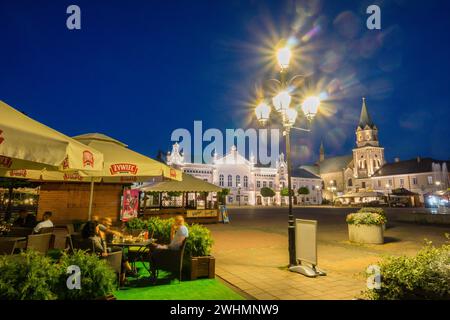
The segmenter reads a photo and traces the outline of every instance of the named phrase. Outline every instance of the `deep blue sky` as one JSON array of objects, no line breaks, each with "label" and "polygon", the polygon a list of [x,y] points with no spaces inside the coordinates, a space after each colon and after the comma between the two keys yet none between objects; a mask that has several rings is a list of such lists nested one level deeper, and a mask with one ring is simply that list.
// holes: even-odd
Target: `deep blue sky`
[{"label": "deep blue sky", "polygon": [[[253,116],[247,104],[252,101],[255,84],[270,76],[261,48],[266,48],[270,34],[290,35],[298,39],[315,26],[320,26],[320,32],[301,44],[305,49],[301,67],[315,72],[312,82],[320,83],[320,89],[329,92],[329,101],[324,101],[324,112],[318,116],[312,127],[312,133],[293,136],[295,163],[317,160],[320,141],[324,141],[327,155],[348,154],[354,145],[354,133],[363,95],[367,98],[369,110],[380,130],[380,139],[389,160],[397,156],[404,160],[418,155],[446,159],[450,158],[450,83],[449,0],[409,1],[402,0],[382,1],[327,0],[319,1],[247,1],[220,0],[164,1],[96,1],[64,0],[46,1],[0,0],[0,99],[44,123],[69,135],[100,131],[127,143],[132,149],[154,157],[159,149],[169,150],[171,132],[177,128],[193,129],[193,120],[203,120],[203,128],[244,128],[256,125],[246,120]],[[382,11],[382,31],[368,31],[365,27],[366,7],[373,3],[380,4]],[[66,7],[71,4],[80,5],[82,12],[82,31],[69,31],[66,27]]]}]

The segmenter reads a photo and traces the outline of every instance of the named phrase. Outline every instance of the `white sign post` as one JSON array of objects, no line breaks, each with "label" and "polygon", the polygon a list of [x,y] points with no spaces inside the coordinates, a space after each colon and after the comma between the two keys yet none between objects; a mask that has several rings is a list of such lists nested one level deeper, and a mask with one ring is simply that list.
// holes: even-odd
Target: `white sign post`
[{"label": "white sign post", "polygon": [[325,271],[322,270],[317,267],[317,220],[310,220],[296,219],[295,237],[296,245],[296,257],[299,262],[299,265],[290,267],[289,270],[293,272],[299,273],[309,277],[315,277],[319,275],[326,275]]}]

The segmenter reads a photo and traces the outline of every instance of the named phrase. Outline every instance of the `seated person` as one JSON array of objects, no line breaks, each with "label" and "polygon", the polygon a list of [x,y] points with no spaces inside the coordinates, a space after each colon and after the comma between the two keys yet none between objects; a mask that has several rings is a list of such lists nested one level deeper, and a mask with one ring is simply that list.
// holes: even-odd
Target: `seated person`
[{"label": "seated person", "polygon": [[158,257],[162,255],[169,250],[178,250],[181,246],[183,242],[188,236],[188,230],[185,224],[184,217],[180,215],[176,215],[174,224],[171,227],[171,240],[170,244],[166,245],[156,244],[152,246],[151,252],[151,256],[152,262],[157,262]]},{"label": "seated person", "polygon": [[121,233],[112,229],[111,230],[112,224],[112,219],[108,217],[104,217],[100,219],[99,227],[100,231],[104,234],[104,237],[102,238],[109,240],[108,242],[112,242],[112,239],[114,235],[121,235]]},{"label": "seated person", "polygon": [[52,212],[48,211],[46,211],[43,216],[43,220],[37,224],[35,228],[33,229],[34,233],[39,233],[42,228],[50,228],[55,227],[50,219],[52,216]]},{"label": "seated person", "polygon": [[[95,252],[96,253],[101,256],[104,257],[108,256],[109,249],[107,247],[106,242],[102,238],[101,233],[98,222],[94,221],[89,221],[83,225],[82,234],[83,239],[89,239],[92,241]],[[122,284],[125,280],[126,273],[130,273],[134,275],[134,274],[126,256],[121,249],[122,253],[122,263],[121,282]]]}]

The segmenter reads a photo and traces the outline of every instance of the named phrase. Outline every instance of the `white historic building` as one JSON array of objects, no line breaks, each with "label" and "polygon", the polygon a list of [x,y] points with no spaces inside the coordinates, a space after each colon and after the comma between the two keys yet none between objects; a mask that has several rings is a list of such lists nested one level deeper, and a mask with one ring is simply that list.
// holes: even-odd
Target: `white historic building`
[{"label": "white historic building", "polygon": [[[287,198],[279,194],[283,188],[287,188],[287,164],[284,158],[284,154],[280,154],[279,158],[274,167],[258,165],[255,158],[251,155],[249,160],[239,153],[234,145],[228,154],[222,157],[215,155],[212,164],[205,164],[185,162],[184,158],[177,142],[172,147],[172,151],[167,154],[167,164],[174,167],[178,168],[186,173],[224,188],[230,189],[230,193],[227,198],[227,203],[237,205],[279,205],[288,203]],[[295,191],[294,204],[322,204],[322,182],[320,177],[306,170],[300,168],[293,170],[291,181],[293,190]],[[275,193],[274,198],[266,198],[262,197],[260,191],[264,187],[271,188]],[[308,188],[308,194],[299,195],[297,191],[302,187]]]}]

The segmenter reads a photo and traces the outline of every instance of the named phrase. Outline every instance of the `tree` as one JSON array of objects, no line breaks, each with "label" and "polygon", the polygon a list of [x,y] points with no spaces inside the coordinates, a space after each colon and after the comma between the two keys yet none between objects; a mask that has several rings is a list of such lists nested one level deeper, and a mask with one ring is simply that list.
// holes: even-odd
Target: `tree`
[{"label": "tree", "polygon": [[[288,188],[283,188],[282,190],[281,188],[280,195],[284,197],[290,196],[289,195]],[[295,193],[294,190],[291,189],[291,194],[293,197]]]},{"label": "tree", "polygon": [[224,188],[219,192],[217,194],[219,198],[219,202],[224,204],[225,206],[226,204],[226,196],[230,194],[230,189],[226,188]]},{"label": "tree", "polygon": [[309,195],[310,192],[308,188],[306,187],[300,187],[298,190],[298,194],[301,195]]},{"label": "tree", "polygon": [[264,187],[262,188],[261,188],[260,192],[262,197],[266,198],[267,197],[273,197],[275,196],[275,192],[270,188],[268,187]]}]

